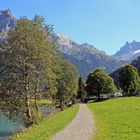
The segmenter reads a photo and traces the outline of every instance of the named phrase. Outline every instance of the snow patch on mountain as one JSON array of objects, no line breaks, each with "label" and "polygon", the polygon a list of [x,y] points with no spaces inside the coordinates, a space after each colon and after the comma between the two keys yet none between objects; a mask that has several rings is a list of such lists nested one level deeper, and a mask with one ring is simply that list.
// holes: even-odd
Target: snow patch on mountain
[{"label": "snow patch on mountain", "polygon": [[73,46],[72,42],[73,42],[70,38],[63,33],[58,33],[56,34],[58,38],[57,39],[58,44],[65,46],[67,46],[70,50]]},{"label": "snow patch on mountain", "polygon": [[133,52],[134,55],[140,53],[140,49]]}]

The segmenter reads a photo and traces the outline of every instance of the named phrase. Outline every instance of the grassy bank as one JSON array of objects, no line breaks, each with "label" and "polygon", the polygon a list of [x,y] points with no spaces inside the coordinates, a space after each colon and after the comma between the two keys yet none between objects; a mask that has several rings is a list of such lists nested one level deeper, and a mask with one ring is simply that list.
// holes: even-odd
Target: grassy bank
[{"label": "grassy bank", "polygon": [[37,101],[38,105],[48,105],[52,104],[52,100],[43,99],[45,100],[42,99]]},{"label": "grassy bank", "polygon": [[[40,105],[50,105],[54,102],[52,100],[48,99],[39,99],[41,100],[37,100],[37,104]],[[33,102],[34,104],[34,100],[30,100],[32,104]]]},{"label": "grassy bank", "polygon": [[43,120],[38,124],[40,125],[35,125],[25,130],[25,131],[18,135],[12,138],[12,140],[49,140],[52,135],[53,135],[62,129],[69,123],[70,123],[76,114],[79,108],[79,105],[76,105],[72,107],[65,110],[65,111],[57,113],[54,115],[49,117],[49,118]]},{"label": "grassy bank", "polygon": [[97,128],[94,140],[140,140],[140,132],[139,134],[140,128],[140,97],[127,97],[129,98],[125,98],[111,99],[106,101],[93,103],[89,103],[88,105],[90,109],[93,113],[95,117],[96,121],[96,126]]}]

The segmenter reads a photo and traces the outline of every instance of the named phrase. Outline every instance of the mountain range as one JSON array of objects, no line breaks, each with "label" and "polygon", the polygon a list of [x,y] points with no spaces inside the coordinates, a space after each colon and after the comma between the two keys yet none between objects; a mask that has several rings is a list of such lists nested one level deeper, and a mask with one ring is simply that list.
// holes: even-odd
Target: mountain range
[{"label": "mountain range", "polygon": [[11,10],[9,9],[7,10],[0,10],[0,32],[1,32],[6,29],[7,30],[14,26],[16,19],[12,14]]},{"label": "mountain range", "polygon": [[126,42],[126,44],[122,47],[120,49],[114,56],[116,59],[124,61],[128,61],[129,62],[135,59],[139,56],[140,56],[140,42],[133,41],[132,43]]},{"label": "mountain range", "polygon": [[68,37],[62,33],[58,33],[57,35],[56,33],[56,38],[55,40],[58,45],[59,46],[61,51],[63,55],[62,55],[64,60],[67,60],[76,65],[81,76],[85,79],[88,74],[88,73],[98,68],[102,68],[108,72],[109,73],[118,68],[122,66],[122,62],[113,57],[108,55],[103,51],[99,50],[92,45],[88,44],[89,43],[79,44],[77,43],[72,40]]},{"label": "mountain range", "polygon": [[[81,76],[85,79],[89,72],[90,72],[98,68],[102,68],[108,72],[109,73],[110,73],[117,69],[126,63],[128,63],[135,58],[140,55],[140,42],[133,41],[132,43],[128,43],[128,41],[115,55],[111,56],[106,54],[105,52],[98,49],[94,46],[88,43],[80,44],[74,41],[64,34],[62,33],[56,33],[54,37],[54,40],[59,47],[61,52],[62,52],[62,59],[67,60],[74,64],[77,68]],[[14,17],[10,9],[6,10],[0,10],[0,38],[1,40],[5,39],[7,31],[12,28],[13,28],[15,24],[17,19]]]},{"label": "mountain range", "polygon": [[0,39],[4,39],[6,36],[7,31],[14,27],[16,20],[17,20],[13,15],[10,9],[6,9],[8,10],[0,10]]}]

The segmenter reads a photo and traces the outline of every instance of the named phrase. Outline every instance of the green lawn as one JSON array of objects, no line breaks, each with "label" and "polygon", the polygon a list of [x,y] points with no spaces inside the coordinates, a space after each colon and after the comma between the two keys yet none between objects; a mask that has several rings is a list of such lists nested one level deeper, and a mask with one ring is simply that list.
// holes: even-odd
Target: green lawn
[{"label": "green lawn", "polygon": [[52,104],[52,100],[42,99],[37,101],[38,105],[47,105]]},{"label": "green lawn", "polygon": [[12,140],[49,140],[51,136],[55,134],[62,129],[69,123],[70,123],[75,116],[79,108],[79,105],[76,105],[72,107],[65,110],[65,111],[57,113],[54,115],[49,117],[49,118],[43,120],[38,124],[40,125],[35,125],[27,129],[23,132],[17,136],[13,137]]},{"label": "green lawn", "polygon": [[89,103],[88,106],[93,113],[95,117],[96,121],[96,133],[94,137],[94,140],[140,140],[140,97],[126,97],[128,98],[123,98],[111,99],[106,101],[93,103]]}]

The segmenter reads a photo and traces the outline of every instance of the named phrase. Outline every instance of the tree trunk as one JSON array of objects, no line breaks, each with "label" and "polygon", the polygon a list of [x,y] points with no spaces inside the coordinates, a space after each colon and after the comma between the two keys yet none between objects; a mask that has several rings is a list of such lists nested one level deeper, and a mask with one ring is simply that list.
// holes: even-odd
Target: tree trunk
[{"label": "tree trunk", "polygon": [[101,88],[99,86],[98,88],[98,100],[102,99],[100,97],[101,92]]},{"label": "tree trunk", "polygon": [[32,123],[32,118],[30,105],[29,94],[29,88],[28,79],[27,81],[28,77],[27,79],[28,75],[25,75],[25,81],[26,79],[25,84],[25,90],[24,88],[25,92],[25,99],[26,113],[25,111],[27,119],[26,121],[26,125],[27,127],[31,125]]},{"label": "tree trunk", "polygon": [[36,85],[34,94],[35,96],[34,101],[37,114],[37,120],[38,118],[38,113],[39,111],[37,101],[37,87]]},{"label": "tree trunk", "polygon": [[26,115],[27,119],[26,124],[27,127],[31,125],[32,123],[32,117],[31,113],[30,104],[28,93],[26,91],[25,95],[26,95],[25,99],[26,109]]},{"label": "tree trunk", "polygon": [[65,110],[63,108],[63,99],[61,97],[60,102],[60,107],[61,111]]},{"label": "tree trunk", "polygon": [[98,93],[98,100],[100,100],[100,93]]}]

